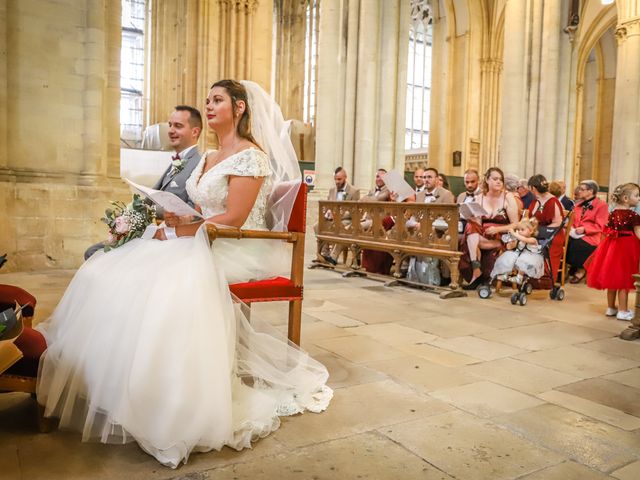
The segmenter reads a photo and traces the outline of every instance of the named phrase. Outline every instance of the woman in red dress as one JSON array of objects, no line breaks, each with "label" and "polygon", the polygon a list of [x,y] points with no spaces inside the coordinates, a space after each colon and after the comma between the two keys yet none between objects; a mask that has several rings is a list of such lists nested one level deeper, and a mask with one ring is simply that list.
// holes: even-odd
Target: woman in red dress
[{"label": "woman in red dress", "polygon": [[[557,198],[549,192],[549,183],[543,175],[538,174],[531,177],[528,181],[529,187],[537,199],[530,204],[528,209],[530,218],[535,217],[538,221],[539,227],[555,228],[561,225],[563,218],[563,207]],[[565,240],[565,231],[560,231],[556,235],[551,243],[549,252],[552,278],[556,280]]]},{"label": "woman in red dress", "polygon": [[[640,199],[640,187],[632,182],[616,187],[612,195],[612,199],[616,204],[614,209],[610,214],[604,230],[604,237],[587,263],[587,285],[592,288],[601,289],[607,289],[608,307],[605,314],[609,316],[615,316],[620,320],[632,320],[634,316],[633,310],[628,308],[628,292],[634,289],[634,282],[633,275],[639,272],[640,256],[640,216],[633,209],[638,203]],[[618,299],[618,307],[616,310],[616,295]]]},{"label": "woman in red dress", "polygon": [[463,255],[460,264],[460,271],[462,275],[469,283],[461,288],[467,290],[474,290],[481,284],[484,278],[490,278],[490,273],[502,246],[500,234],[508,230],[509,225],[518,221],[518,207],[513,195],[504,189],[504,175],[501,169],[494,167],[490,167],[485,174],[481,193],[475,197],[475,202],[479,203],[489,214],[481,218],[470,218],[465,228],[464,235],[461,242]]}]

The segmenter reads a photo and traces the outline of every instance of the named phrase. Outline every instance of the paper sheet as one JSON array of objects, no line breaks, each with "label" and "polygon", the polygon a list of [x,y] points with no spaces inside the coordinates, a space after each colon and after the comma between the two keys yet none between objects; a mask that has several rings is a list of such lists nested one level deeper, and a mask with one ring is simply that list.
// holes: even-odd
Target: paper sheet
[{"label": "paper sheet", "polygon": [[489,214],[481,205],[476,202],[470,202],[468,203],[464,203],[460,204],[460,216],[464,219],[468,219],[474,217],[480,218]]},{"label": "paper sheet", "polygon": [[173,193],[164,191],[157,190],[137,184],[126,178],[123,180],[128,183],[135,192],[140,194],[149,199],[157,205],[167,212],[171,212],[178,216],[195,216],[199,218],[203,218],[202,215]]},{"label": "paper sheet", "polygon": [[385,184],[390,191],[395,193],[398,195],[397,202],[401,202],[415,193],[414,189],[406,182],[398,172],[394,170],[391,170],[382,176]]}]

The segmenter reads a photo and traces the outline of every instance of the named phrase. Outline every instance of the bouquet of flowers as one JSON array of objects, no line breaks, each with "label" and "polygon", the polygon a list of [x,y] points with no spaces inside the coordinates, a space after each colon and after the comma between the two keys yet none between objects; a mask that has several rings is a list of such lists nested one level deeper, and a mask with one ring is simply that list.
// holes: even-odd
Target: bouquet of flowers
[{"label": "bouquet of flowers", "polygon": [[131,202],[127,206],[123,202],[111,201],[112,208],[105,209],[105,216],[101,219],[109,228],[108,237],[105,242],[104,251],[107,252],[112,249],[123,245],[133,239],[141,237],[147,226],[154,222],[155,218],[155,207],[146,203],[139,195],[135,194]]}]

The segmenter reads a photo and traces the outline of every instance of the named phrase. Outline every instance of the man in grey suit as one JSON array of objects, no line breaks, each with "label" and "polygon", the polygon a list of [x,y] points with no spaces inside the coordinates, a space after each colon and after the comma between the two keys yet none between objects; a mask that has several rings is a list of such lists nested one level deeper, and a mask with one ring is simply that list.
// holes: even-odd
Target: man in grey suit
[{"label": "man in grey suit", "polygon": [[[175,153],[172,157],[172,162],[153,187],[154,189],[171,192],[193,206],[186,190],[186,182],[199,161],[201,156],[196,144],[201,133],[203,124],[200,112],[195,108],[184,105],[177,105],[171,115],[170,114],[168,136]],[[85,260],[104,247],[104,243],[98,243],[88,248],[84,255]],[[158,211],[157,216],[162,219],[162,212]]]}]

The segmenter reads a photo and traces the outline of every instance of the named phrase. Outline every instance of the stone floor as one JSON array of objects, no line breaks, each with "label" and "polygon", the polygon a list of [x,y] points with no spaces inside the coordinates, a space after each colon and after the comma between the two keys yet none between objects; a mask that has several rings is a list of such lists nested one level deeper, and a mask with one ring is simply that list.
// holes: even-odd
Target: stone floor
[{"label": "stone floor", "polygon": [[[78,433],[56,431],[45,435],[36,432],[34,403],[27,395],[0,394],[0,478],[5,479],[249,479],[469,479],[586,480],[607,478],[640,479],[640,342],[625,342],[615,337],[626,324],[604,317],[604,295],[581,285],[568,287],[565,302],[550,301],[545,292],[534,292],[527,306],[512,306],[505,295],[482,300],[473,295],[466,298],[443,300],[432,294],[400,287],[386,288],[381,283],[359,278],[344,279],[332,271],[306,270],[302,346],[328,367],[336,397],[325,414],[308,414],[284,419],[280,430],[242,453],[230,450],[192,455],[188,464],[175,471],[163,467],[133,444],[118,446],[81,443]],[[48,316],[73,272],[54,271],[45,273],[20,273],[0,275],[0,283],[18,283],[38,296],[37,321]],[[253,315],[263,315],[284,331],[286,319],[285,304],[256,305]]]}]

